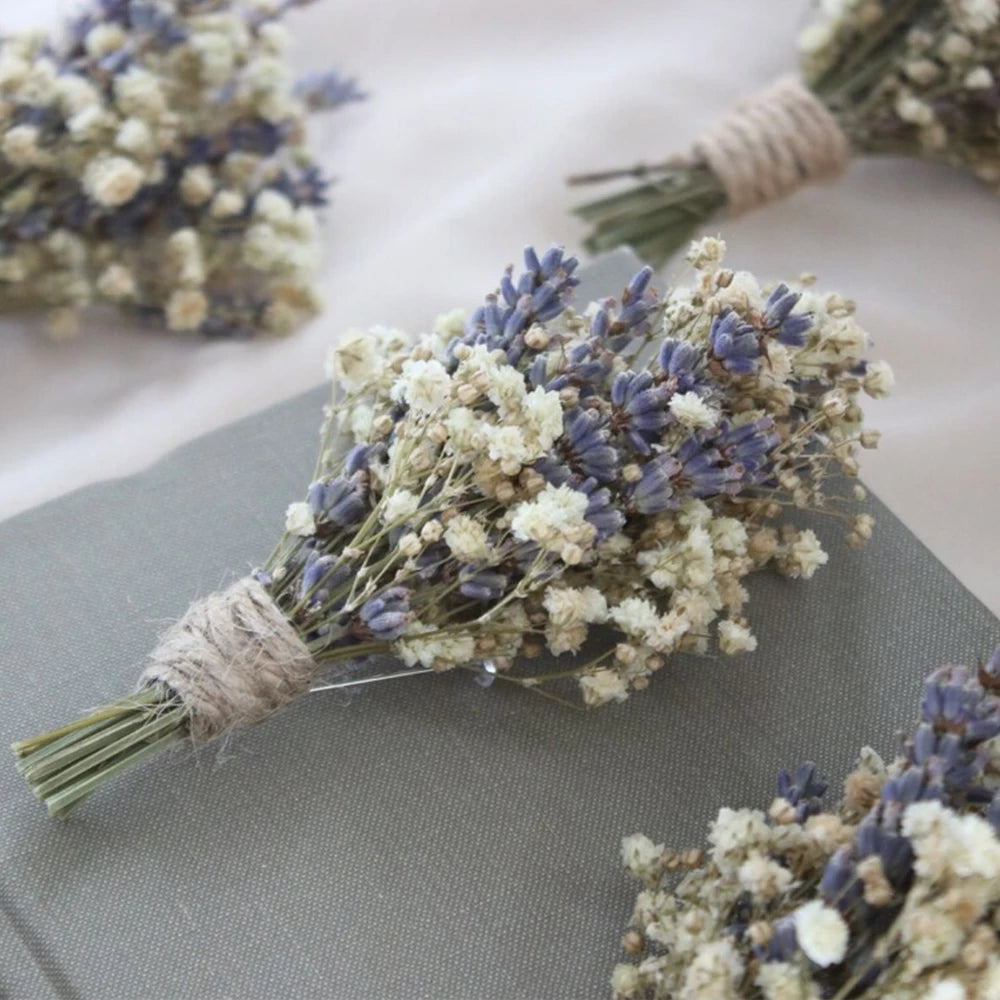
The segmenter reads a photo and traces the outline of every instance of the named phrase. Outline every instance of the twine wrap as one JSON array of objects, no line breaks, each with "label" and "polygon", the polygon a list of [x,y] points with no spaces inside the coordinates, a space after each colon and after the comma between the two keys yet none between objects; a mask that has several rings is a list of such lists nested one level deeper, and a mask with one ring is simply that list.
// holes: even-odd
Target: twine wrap
[{"label": "twine wrap", "polygon": [[731,214],[736,215],[787,195],[813,180],[831,179],[842,172],[851,156],[849,142],[838,122],[826,106],[794,76],[785,76],[759,93],[738,103],[727,115],[697,139],[693,150],[696,157],[706,163],[722,184],[728,199]]},{"label": "twine wrap", "polygon": [[305,644],[263,587],[254,578],[246,577],[226,588],[192,604],[183,617],[163,635],[143,673],[141,683],[161,682],[172,688],[190,712],[190,737],[197,742],[213,739],[229,727],[258,723],[308,690],[317,668]]}]

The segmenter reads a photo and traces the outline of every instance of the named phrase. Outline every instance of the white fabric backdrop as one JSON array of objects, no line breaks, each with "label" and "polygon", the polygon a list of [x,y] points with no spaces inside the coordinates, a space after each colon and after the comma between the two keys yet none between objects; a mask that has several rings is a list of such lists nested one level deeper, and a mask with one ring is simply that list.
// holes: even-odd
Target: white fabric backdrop
[{"label": "white fabric backdrop", "polygon": [[[5,356],[0,381],[0,518],[92,481],[135,472],[186,440],[319,383],[327,346],[341,330],[380,322],[418,331],[448,307],[475,305],[525,243],[579,245],[583,229],[566,211],[578,195],[561,183],[574,170],[626,164],[686,148],[696,131],[737,99],[793,66],[795,34],[808,18],[804,0],[636,0],[626,5],[597,0],[482,0],[322,0],[289,19],[302,69],[335,65],[360,77],[372,100],[317,122],[312,134],[323,164],[340,179],[326,221],[325,314],[294,338],[280,342],[210,343],[155,336],[120,324],[89,329],[75,343],[49,344],[36,328],[0,323]],[[869,406],[872,422],[885,432],[882,449],[866,456],[863,478],[969,588],[1000,613],[1000,523],[997,518],[1000,341],[995,328],[1000,200],[971,180],[932,165],[871,161],[855,164],[839,185],[804,191],[782,204],[718,227],[729,243],[731,264],[777,279],[808,270],[860,303],[859,315],[896,371],[899,385],[893,399]],[[66,0],[4,5],[4,29],[49,24],[74,5]]]}]

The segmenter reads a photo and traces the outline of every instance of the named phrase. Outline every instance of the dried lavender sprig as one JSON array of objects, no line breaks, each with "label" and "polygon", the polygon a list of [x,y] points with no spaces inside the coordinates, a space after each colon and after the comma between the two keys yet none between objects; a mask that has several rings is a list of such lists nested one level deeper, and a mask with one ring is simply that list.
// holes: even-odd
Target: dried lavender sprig
[{"label": "dried lavender sprig", "polygon": [[[903,744],[903,753],[889,769],[869,748],[845,783],[845,799],[834,812],[821,807],[825,784],[816,781],[813,763],[779,775],[778,792],[767,817],[757,811],[722,809],[712,829],[709,862],[700,851],[678,855],[638,835],[623,841],[623,860],[645,884],[625,943],[632,955],[650,954],[638,965],[619,965],[611,982],[616,998],[648,998],[720,996],[801,1000],[810,997],[907,1000],[949,994],[941,984],[955,983],[954,996],[993,997],[1000,986],[1000,947],[993,924],[1000,892],[1000,646],[978,671],[946,666],[927,677],[918,722]],[[671,874],[680,867],[689,871],[678,884]]]},{"label": "dried lavender sprig", "polygon": [[[1000,180],[1000,81],[1000,12],[992,0],[873,0],[836,5],[801,37],[803,83],[832,117],[853,153],[925,157],[970,171],[994,188]],[[727,181],[716,172],[712,159],[700,151],[688,157],[673,157],[662,163],[576,175],[569,183],[592,183],[629,178],[642,182],[619,193],[584,204],[574,211],[592,227],[585,246],[594,252],[627,243],[659,265],[730,202]],[[801,174],[755,200],[764,201],[792,190],[800,181],[824,175],[804,162],[812,155],[809,142],[801,145],[795,133],[815,115],[802,106],[794,110],[783,127],[784,108],[780,101],[772,109],[771,144],[779,132],[785,143],[768,156],[734,142],[745,169],[776,172],[796,164]],[[818,135],[811,141],[817,151],[823,140]],[[753,123],[745,117],[746,128],[753,132]]]},{"label": "dried lavender sprig", "polygon": [[[582,315],[570,307],[577,261],[556,246],[540,255],[528,248],[520,275],[511,266],[469,319],[450,314],[415,344],[398,331],[379,328],[345,337],[330,354],[334,393],[313,481],[286,513],[285,533],[263,567],[226,590],[196,603],[155,649],[143,683],[157,684],[164,711],[183,705],[183,726],[195,742],[262,719],[309,689],[317,672],[330,666],[357,677],[355,667],[377,656],[429,671],[490,665],[481,676],[531,688],[574,677],[587,706],[616,701],[644,688],[674,650],[707,650],[710,638],[731,655],[757,646],[744,613],[746,576],[768,564],[798,578],[809,578],[827,559],[816,535],[781,520],[785,506],[832,508],[824,485],[831,467],[855,476],[857,450],[877,442],[864,428],[859,394],[884,395],[892,380],[886,365],[864,359],[867,340],[846,300],[780,284],[763,290],[751,276],[722,268],[723,244],[709,238],[692,253],[696,282],[661,299],[643,267],[618,295],[599,298]],[[96,787],[107,766],[123,764],[102,742],[140,729],[130,704],[109,713],[122,727],[89,744],[69,733],[54,762],[33,764],[29,777],[44,793]],[[592,661],[554,670],[534,668],[532,662],[545,649],[554,657],[579,651],[595,623],[611,626],[622,641]],[[848,541],[857,546],[871,533],[871,518],[838,514],[849,521]],[[808,808],[810,781],[796,775],[789,780]]]},{"label": "dried lavender sprig", "polygon": [[114,3],[97,2],[69,22],[64,39],[46,40],[33,33],[0,39],[0,275],[4,311],[48,310],[51,332],[64,336],[75,331],[77,313],[93,301],[114,304],[142,320],[210,336],[246,337],[259,332],[288,333],[316,311],[318,300],[312,282],[318,257],[316,208],[325,204],[327,182],[308,151],[305,126],[309,113],[364,98],[354,82],[332,73],[309,75],[294,88],[284,61],[289,37],[279,18],[304,3],[282,3],[268,11],[234,0],[205,4],[124,0]]}]

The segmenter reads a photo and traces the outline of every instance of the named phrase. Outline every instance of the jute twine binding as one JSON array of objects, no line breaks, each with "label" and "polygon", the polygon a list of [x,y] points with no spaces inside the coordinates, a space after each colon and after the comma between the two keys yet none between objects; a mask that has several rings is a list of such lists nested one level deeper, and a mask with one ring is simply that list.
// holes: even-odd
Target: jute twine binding
[{"label": "jute twine binding", "polygon": [[835,118],[822,102],[792,75],[780,79],[763,91],[741,102],[695,142],[694,155],[706,163],[721,182],[727,195],[731,214],[738,214],[785,196],[810,181],[832,178],[842,172],[851,156],[848,140]]},{"label": "jute twine binding", "polygon": [[307,690],[318,668],[294,629],[261,585],[248,576],[196,603],[162,637],[141,677],[142,683],[163,682],[179,696],[191,714],[190,734],[193,741],[211,740],[227,728],[260,722]]}]

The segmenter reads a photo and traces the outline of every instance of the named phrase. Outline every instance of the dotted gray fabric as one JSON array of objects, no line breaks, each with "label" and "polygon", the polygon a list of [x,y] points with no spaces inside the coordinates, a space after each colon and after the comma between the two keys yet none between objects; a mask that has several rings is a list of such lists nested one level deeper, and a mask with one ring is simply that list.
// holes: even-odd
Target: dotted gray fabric
[{"label": "dotted gray fabric", "polygon": [[[676,845],[698,844],[719,805],[767,805],[777,769],[813,758],[837,784],[863,742],[891,753],[895,731],[909,721],[924,673],[945,661],[974,662],[1000,640],[1000,625],[882,505],[871,501],[878,526],[872,545],[857,553],[844,549],[835,523],[815,522],[831,553],[831,563],[805,584],[764,573],[750,581],[759,652],[739,659],[679,658],[643,693],[618,706],[580,713],[501,684],[484,691],[465,674],[410,678],[357,692],[308,695],[274,718],[221,744],[176,749],[103,790],[65,822],[50,820],[7,760],[0,759],[0,997],[195,1000],[285,998],[482,1000],[603,998],[636,891],[617,861],[620,836],[641,830]],[[0,730],[4,744],[49,728],[131,688],[156,635],[194,599],[239,577],[269,552],[288,502],[300,496],[311,470],[322,390],[195,441],[138,477],[91,487],[0,524]],[[622,282],[638,265],[620,253],[600,265],[600,286]]]}]

